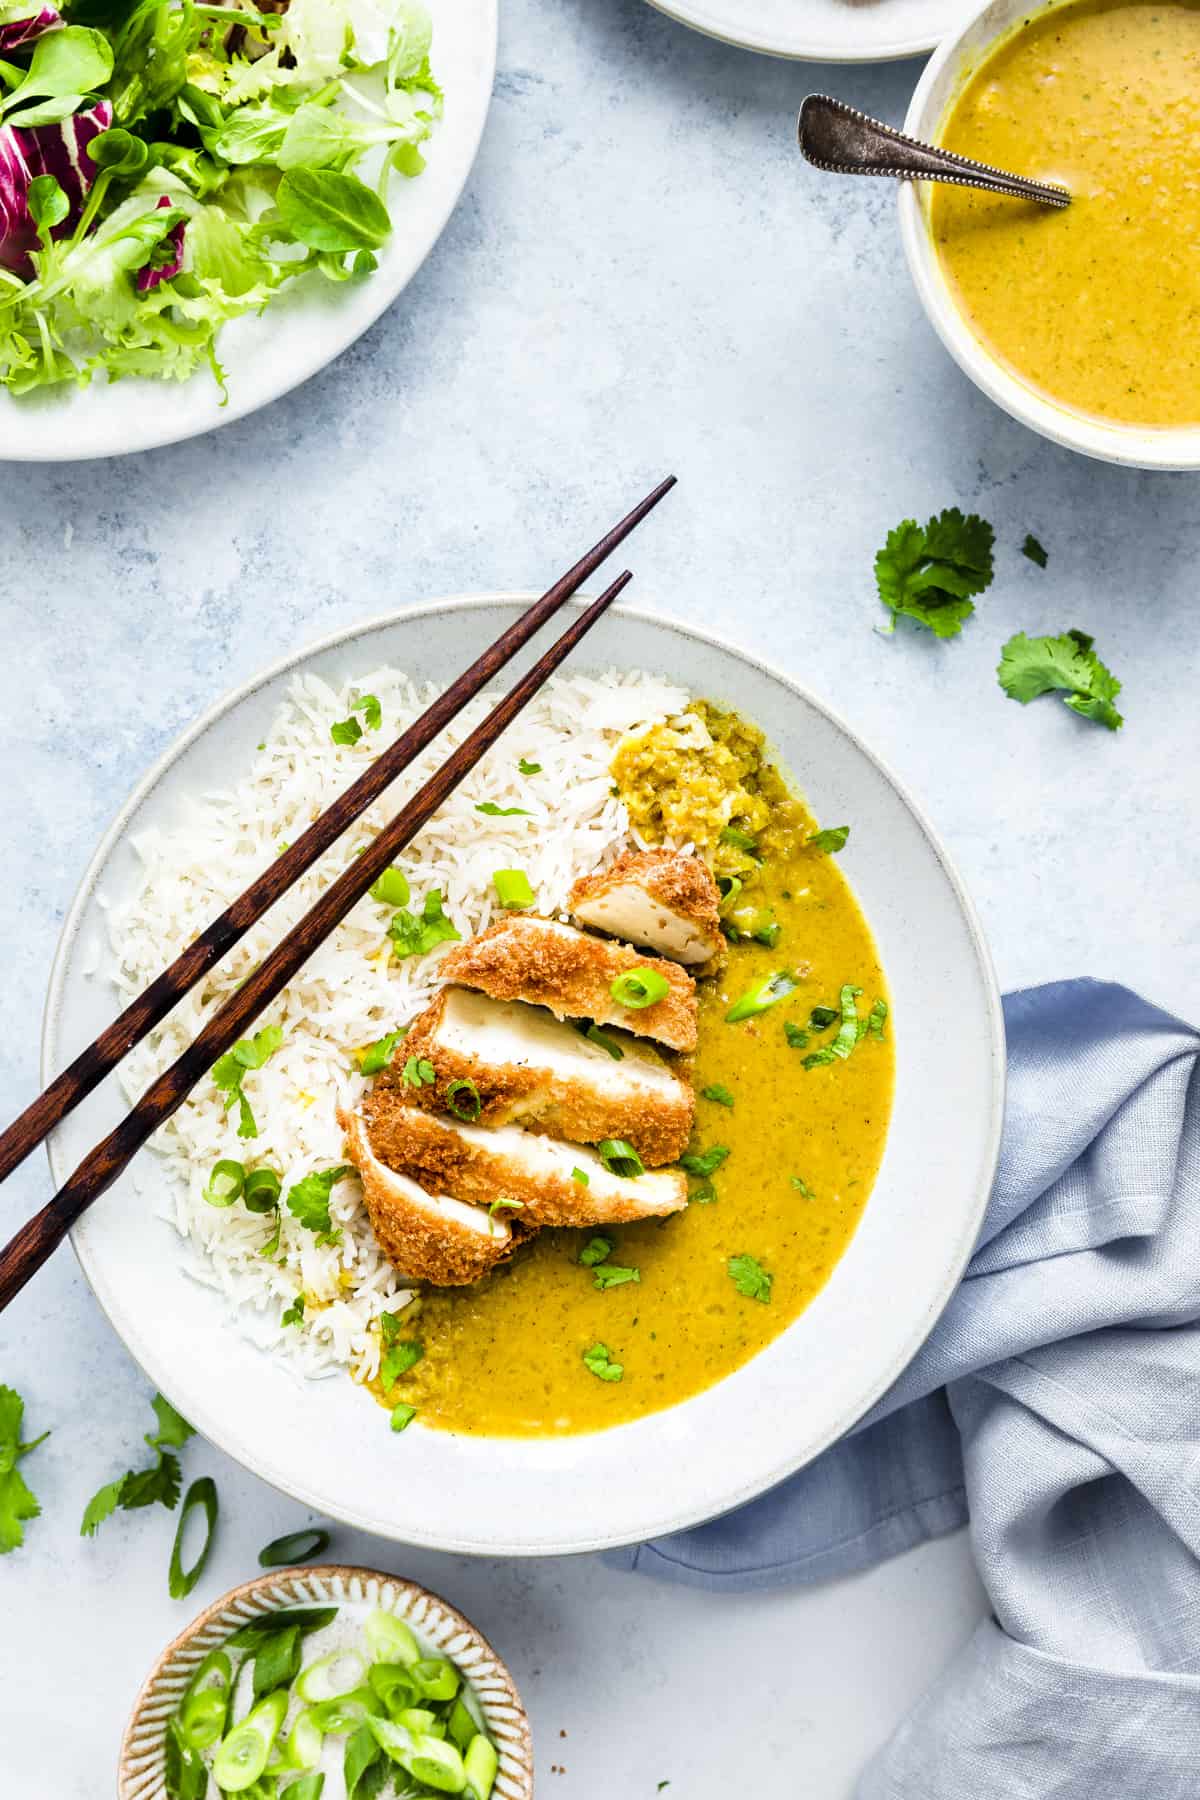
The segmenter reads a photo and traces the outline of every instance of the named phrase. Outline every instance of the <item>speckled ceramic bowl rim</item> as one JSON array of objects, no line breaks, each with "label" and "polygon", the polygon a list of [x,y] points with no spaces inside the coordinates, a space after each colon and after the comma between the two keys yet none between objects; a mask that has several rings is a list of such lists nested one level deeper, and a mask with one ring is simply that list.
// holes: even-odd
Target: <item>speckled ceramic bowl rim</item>
[{"label": "speckled ceramic bowl rim", "polygon": [[352,1565],[325,1564],[266,1571],[232,1589],[211,1604],[165,1647],[137,1694],[122,1741],[117,1770],[117,1800],[166,1800],[161,1773],[165,1724],[204,1657],[247,1620],[293,1605],[342,1604],[330,1584],[346,1583],[349,1601],[377,1604],[386,1597],[390,1607],[462,1668],[478,1697],[501,1762],[494,1791],[496,1800],[532,1800],[534,1785],[532,1736],[528,1718],[512,1675],[487,1639],[460,1611],[421,1585],[376,1569]]},{"label": "speckled ceramic bowl rim", "polygon": [[[927,184],[900,182],[898,197],[900,231],[908,266],[922,307],[949,354],[976,386],[1009,415],[1053,442],[1099,460],[1147,470],[1186,471],[1200,469],[1200,427],[1150,429],[1109,423],[1071,411],[1039,393],[1000,364],[975,334],[954,298],[933,245],[929,222]],[[984,0],[936,50],[916,86],[903,127],[906,133],[927,141],[935,139],[947,109],[963,82],[986,55],[1022,21],[1069,1],[1056,0],[1032,10],[1017,0]]]},{"label": "speckled ceramic bowl rim", "polygon": [[[951,892],[966,932],[982,992],[988,1075],[987,1118],[981,1121],[977,1187],[963,1200],[935,1290],[903,1339],[824,1425],[797,1449],[785,1431],[778,1434],[776,1460],[749,1478],[728,1479],[702,1503],[647,1513],[636,1533],[589,1529],[564,1538],[510,1542],[497,1535],[485,1543],[410,1524],[402,1534],[391,1520],[332,1501],[320,1480],[298,1481],[276,1466],[262,1466],[229,1445],[220,1417],[196,1396],[189,1397],[187,1412],[198,1431],[265,1481],[322,1514],[380,1536],[445,1551],[494,1555],[585,1554],[679,1531],[731,1511],[778,1485],[847,1433],[907,1367],[933,1329],[958,1284],[978,1237],[999,1157],[1006,1079],[1005,1032],[1000,996],[991,957],[976,909],[936,832],[900,780],[833,708],[769,661],[749,653],[722,636],[649,609],[614,607],[609,618],[636,621],[701,643],[777,682],[833,725],[886,782],[916,825]],[[126,800],[95,851],[64,920],[51,971],[43,1022],[41,1069],[44,1083],[58,1066],[57,1041],[65,981],[81,918],[107,859],[148,794],[195,741],[267,683],[367,633],[448,613],[528,605],[538,596],[530,591],[496,591],[441,599],[368,617],[285,655],[219,699],[169,745]],[[121,1310],[92,1269],[75,1230],[71,1242],[100,1308],[151,1381],[170,1397],[172,1369],[154,1367],[133,1320],[114,1316]],[[52,1135],[46,1147],[56,1186],[70,1173],[57,1138]],[[587,604],[582,594],[571,605]]]},{"label": "speckled ceramic bowl rim", "polygon": [[691,0],[649,0],[650,4],[670,18],[720,43],[785,60],[853,65],[910,59],[930,52],[939,40],[926,32],[918,33],[915,37],[890,39],[878,44],[868,40],[859,48],[849,52],[842,44],[820,41],[799,31],[786,41],[751,30],[740,31],[735,35],[703,6]]}]

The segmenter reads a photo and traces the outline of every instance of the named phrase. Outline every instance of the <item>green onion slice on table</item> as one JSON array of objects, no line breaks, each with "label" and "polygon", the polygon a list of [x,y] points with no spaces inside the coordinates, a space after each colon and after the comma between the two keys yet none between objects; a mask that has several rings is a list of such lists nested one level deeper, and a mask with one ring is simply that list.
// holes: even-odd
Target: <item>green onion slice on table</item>
[{"label": "green onion slice on table", "polygon": [[261,1568],[290,1566],[307,1561],[326,1550],[331,1540],[329,1532],[319,1528],[309,1528],[293,1533],[284,1535],[270,1542],[259,1552],[258,1561]]},{"label": "green onion slice on table", "polygon": [[[200,1477],[189,1486],[183,1501],[169,1565],[169,1592],[173,1599],[187,1598],[203,1572],[211,1547],[219,1510],[217,1492],[214,1481],[209,1477]],[[205,1537],[191,1568],[185,1570],[182,1561],[182,1546],[189,1516],[197,1508],[203,1509],[206,1521]]]}]

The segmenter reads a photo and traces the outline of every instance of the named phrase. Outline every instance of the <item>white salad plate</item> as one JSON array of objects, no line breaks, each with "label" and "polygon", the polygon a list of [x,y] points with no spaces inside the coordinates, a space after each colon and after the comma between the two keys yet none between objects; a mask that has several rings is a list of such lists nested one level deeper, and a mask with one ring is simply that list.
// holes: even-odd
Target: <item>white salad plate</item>
[{"label": "white salad plate", "polygon": [[[599,1433],[550,1439],[486,1439],[412,1427],[397,1437],[384,1414],[348,1377],[305,1382],[239,1331],[219,1294],[187,1273],[191,1252],[159,1214],[169,1210],[165,1174],[150,1150],[89,1212],[73,1233],[75,1251],[102,1307],[145,1373],[199,1431],[257,1474],[317,1512],[389,1538],[450,1551],[511,1555],[593,1551],[680,1529],[738,1506],[779,1482],[847,1431],[909,1363],[949,1299],[973,1247],[993,1177],[1004,1102],[1004,1033],[997,986],[975,911],[931,827],[888,770],[831,709],[778,671],[712,636],[650,613],[616,608],[577,651],[572,667],[670,670],[673,680],[758,722],[820,817],[853,824],[842,864],[872,925],[890,986],[897,1062],[895,1109],[880,1175],[858,1230],[822,1293],[780,1337],[735,1374],[670,1410]],[[387,664],[444,684],[534,596],[492,595],[428,604],[352,627],[272,666],[204,714],[146,775],[104,837],[68,914],[51,977],[43,1039],[43,1078],[49,1081],[116,1013],[116,992],[105,978],[105,902],[121,902],[137,882],[136,836],[178,820],[187,796],[226,786],[229,769],[244,766],[301,668],[338,685]],[[60,1126],[50,1143],[51,1170],[59,1182],[126,1109],[112,1077]]]},{"label": "white salad plate", "polygon": [[473,166],[490,104],[497,54],[498,0],[430,0],[433,23],[432,66],[445,95],[444,115],[422,150],[427,166],[417,180],[393,179],[388,203],[394,232],[378,256],[379,268],[365,280],[336,285],[315,274],[289,284],[259,316],[248,315],[225,326],[218,339],[218,354],[227,374],[228,402],[205,367],[184,382],[129,378],[111,384],[98,375],[88,387],[46,390],[18,399],[0,389],[0,460],[70,462],[154,449],[197,436],[246,416],[297,387],[339,356],[378,320],[424,263],[451,215]]},{"label": "white salad plate", "polygon": [[960,0],[651,0],[652,5],[681,23],[731,45],[784,58],[817,62],[846,63],[890,61],[925,54],[934,49],[945,35],[958,29],[971,8]]}]

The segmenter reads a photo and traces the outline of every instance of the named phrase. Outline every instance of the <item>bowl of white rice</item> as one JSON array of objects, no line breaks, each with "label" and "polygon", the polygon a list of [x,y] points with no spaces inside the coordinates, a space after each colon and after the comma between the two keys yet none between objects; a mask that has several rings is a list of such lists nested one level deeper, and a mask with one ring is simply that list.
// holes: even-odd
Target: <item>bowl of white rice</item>
[{"label": "bowl of white rice", "polygon": [[[824,1291],[778,1339],[734,1375],[664,1413],[590,1435],[534,1438],[469,1437],[413,1426],[398,1436],[362,1386],[378,1373],[380,1315],[402,1313],[412,1292],[376,1245],[356,1181],[339,1182],[329,1200],[338,1241],[326,1244],[284,1213],[270,1257],[262,1256],[262,1219],[204,1198],[213,1164],[231,1154],[231,1112],[207,1082],[73,1232],[75,1252],[113,1326],[153,1381],[210,1440],[313,1510],[394,1539],[442,1549],[504,1555],[593,1550],[679,1529],[747,1501],[802,1465],[854,1423],[909,1361],[951,1293],[969,1254],[993,1174],[1002,1104],[1003,1036],[995,981],[974,911],[933,831],[890,773],[827,706],[780,674],[707,635],[650,614],[616,608],[412,844],[400,863],[416,894],[435,886],[464,937],[492,922],[497,864],[524,868],[544,912],[561,908],[573,880],[627,846],[629,826],[608,765],[628,731],[677,715],[695,696],[715,700],[760,725],[820,817],[856,820],[847,863],[888,972],[896,1018],[920,1018],[920,1032],[898,1032],[896,1104],[882,1171],[861,1225]],[[146,776],[104,837],[68,916],[51,978],[43,1048],[43,1076],[50,1078],[360,772],[379,742],[371,730],[330,732],[375,700],[396,732],[533,598],[492,595],[432,603],[343,632],[270,668],[201,717]],[[344,1159],[338,1109],[353,1107],[366,1085],[352,1054],[425,1006],[437,985],[435,960],[386,956],[386,905],[362,900],[260,1022],[282,1027],[281,1046],[245,1085],[259,1133],[254,1150],[289,1182]],[[482,696],[53,1136],[49,1158],[59,1182],[102,1134],[488,709]],[[303,1330],[295,1327],[297,1296],[311,1299]],[[931,1094],[939,1096],[936,1140],[927,1117]]]}]

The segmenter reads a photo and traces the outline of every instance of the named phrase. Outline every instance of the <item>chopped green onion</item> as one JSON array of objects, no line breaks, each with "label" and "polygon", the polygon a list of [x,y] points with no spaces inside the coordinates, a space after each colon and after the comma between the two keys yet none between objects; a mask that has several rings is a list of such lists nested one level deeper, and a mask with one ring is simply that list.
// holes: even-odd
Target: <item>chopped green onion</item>
[{"label": "chopped green onion", "polygon": [[810,1033],[790,1020],[785,1022],[784,1027],[786,1040],[789,1046],[795,1049],[806,1048],[810,1041]]},{"label": "chopped green onion", "polygon": [[611,1255],[613,1248],[612,1241],[601,1236],[596,1236],[589,1240],[580,1252],[578,1260],[584,1266],[593,1267],[604,1262]]},{"label": "chopped green onion", "polygon": [[331,1540],[328,1532],[317,1527],[304,1530],[279,1537],[268,1544],[259,1552],[258,1561],[261,1568],[290,1566],[307,1561],[326,1550]]},{"label": "chopped green onion", "polygon": [[244,1203],[249,1211],[260,1215],[272,1212],[277,1208],[281,1189],[281,1179],[278,1173],[269,1167],[264,1166],[247,1173],[244,1190]]},{"label": "chopped green onion", "polygon": [[702,1097],[727,1108],[734,1108],[734,1098],[731,1092],[721,1084],[710,1084],[701,1090]]},{"label": "chopped green onion", "polygon": [[843,1060],[849,1057],[858,1042],[860,1034],[856,1000],[862,994],[862,989],[848,984],[842,987],[840,998],[842,1023],[831,1047],[835,1056]]},{"label": "chopped green onion", "polygon": [[802,1198],[810,1200],[815,1197],[813,1191],[801,1177],[793,1175],[790,1179],[791,1186],[801,1194]]},{"label": "chopped green onion", "polygon": [[882,1041],[884,1037],[884,1029],[888,1014],[888,1004],[881,999],[877,999],[871,1006],[867,1021],[867,1033],[875,1040]]},{"label": "chopped green onion", "polygon": [[419,1089],[423,1085],[436,1085],[436,1070],[431,1062],[423,1058],[409,1057],[404,1064],[402,1074],[402,1085]]},{"label": "chopped green onion", "polygon": [[164,1788],[169,1800],[204,1800],[209,1788],[209,1776],[208,1769],[199,1751],[186,1742],[178,1718],[170,1718],[167,1723],[163,1752],[163,1774]]},{"label": "chopped green onion", "polygon": [[461,1751],[465,1751],[478,1731],[478,1725],[460,1695],[456,1700],[447,1720],[448,1736]]},{"label": "chopped green onion", "polygon": [[630,1283],[640,1283],[640,1272],[637,1268],[615,1265],[606,1262],[593,1270],[594,1285],[597,1289],[604,1290]]},{"label": "chopped green onion", "polygon": [[726,825],[719,834],[719,841],[723,843],[752,854],[757,854],[758,848],[758,841],[756,837],[732,825]]},{"label": "chopped green onion", "polygon": [[279,1790],[279,1800],[322,1800],[325,1781],[325,1773],[318,1771],[309,1771],[288,1784],[286,1788]]},{"label": "chopped green onion", "polygon": [[[219,1510],[215,1484],[211,1477],[202,1477],[191,1483],[184,1497],[169,1564],[169,1594],[174,1599],[186,1598],[190,1594],[203,1572],[211,1547]],[[206,1525],[204,1540],[191,1568],[186,1570],[182,1566],[182,1545],[189,1515],[196,1507],[204,1510]]]},{"label": "chopped green onion", "polygon": [[452,1081],[445,1090],[443,1098],[449,1110],[460,1120],[466,1122],[475,1122],[480,1118],[482,1103],[478,1089],[472,1080],[463,1078]]},{"label": "chopped green onion", "polygon": [[[322,1749],[323,1733],[313,1714],[313,1709],[307,1708],[298,1714],[288,1735],[284,1753],[285,1761],[291,1766],[312,1770],[320,1760]],[[294,1795],[297,1790],[294,1785],[285,1791]]]},{"label": "chopped green onion", "polygon": [[1027,534],[1021,548],[1021,553],[1044,570],[1047,565],[1048,561],[1048,553],[1036,537],[1032,534]]},{"label": "chopped green onion", "polygon": [[260,1701],[242,1721],[224,1739],[218,1749],[212,1767],[212,1774],[219,1788],[225,1793],[239,1793],[253,1786],[264,1772],[271,1749],[287,1711],[289,1698],[286,1691],[276,1691]]},{"label": "chopped green onion", "polygon": [[490,1740],[481,1733],[477,1733],[468,1746],[464,1759],[464,1766],[467,1779],[467,1792],[471,1800],[489,1800],[498,1770],[498,1755]]},{"label": "chopped green onion", "polygon": [[487,816],[492,817],[530,816],[529,810],[519,807],[503,808],[492,802],[485,802],[475,805],[476,811]]},{"label": "chopped green onion", "polygon": [[536,897],[525,872],[519,869],[496,870],[493,875],[493,882],[500,906],[507,909],[523,909],[533,905]]},{"label": "chopped green onion", "polygon": [[316,1704],[311,1709],[314,1724],[325,1734],[344,1734],[358,1729],[381,1710],[381,1703],[372,1689],[365,1686]]},{"label": "chopped green onion", "polygon": [[298,1627],[292,1626],[288,1630],[274,1635],[265,1641],[255,1657],[252,1675],[252,1685],[255,1698],[259,1698],[280,1688],[289,1686],[299,1672],[301,1660],[301,1641]]},{"label": "chopped green onion", "polygon": [[719,910],[723,915],[736,899],[742,888],[743,884],[740,878],[734,877],[718,877],[718,884],[721,896]]},{"label": "chopped green onion", "polygon": [[590,1185],[590,1176],[581,1168],[577,1166],[572,1169],[571,1178],[572,1180],[584,1186]]},{"label": "chopped green onion", "polygon": [[696,1187],[690,1190],[688,1196],[689,1203],[708,1204],[716,1202],[718,1198],[718,1194],[714,1184],[706,1180]]},{"label": "chopped green onion", "polygon": [[770,1301],[773,1277],[753,1256],[742,1254],[729,1257],[726,1269],[739,1293],[765,1304]]},{"label": "chopped green onion", "polygon": [[645,1173],[644,1165],[635,1149],[626,1140],[605,1139],[598,1144],[597,1153],[609,1172],[619,1177],[636,1178]]},{"label": "chopped green onion", "polygon": [[816,1006],[811,1010],[809,1022],[810,1029],[819,1032],[824,1030],[839,1020],[840,1014],[838,1009],[825,1006]]},{"label": "chopped green onion", "polygon": [[420,1660],[420,1649],[411,1628],[393,1613],[382,1607],[376,1607],[368,1614],[364,1624],[364,1631],[369,1651],[376,1662],[410,1666]]},{"label": "chopped green onion", "polygon": [[838,827],[819,830],[808,837],[806,846],[822,854],[836,854],[844,847],[850,833],[850,826],[844,825]]},{"label": "chopped green onion", "polygon": [[702,1152],[687,1152],[679,1158],[680,1165],[690,1174],[704,1178],[710,1177],[723,1163],[731,1153],[727,1146],[718,1144],[710,1146]]},{"label": "chopped green onion", "polygon": [[399,1403],[391,1410],[390,1427],[393,1432],[403,1432],[415,1417],[417,1409],[413,1406],[405,1403]]},{"label": "chopped green onion", "polygon": [[[382,1752],[368,1721],[348,1738],[343,1755],[343,1771],[347,1800],[367,1800],[368,1788],[364,1786],[360,1787],[360,1783],[369,1770],[375,1770],[381,1759]],[[372,1678],[377,1673],[373,1668],[371,1672]]]},{"label": "chopped green onion", "polygon": [[621,1005],[630,1009],[642,1009],[661,1001],[670,992],[670,984],[660,971],[647,966],[639,966],[615,978],[610,985],[610,995]]},{"label": "chopped green onion", "polygon": [[740,1022],[760,1015],[795,990],[797,984],[793,976],[786,971],[777,971],[768,975],[739,998],[725,1015],[727,1022]]},{"label": "chopped green onion", "polygon": [[331,1699],[343,1697],[361,1687],[366,1678],[366,1665],[360,1653],[354,1649],[339,1649],[327,1653],[316,1659],[302,1670],[295,1682],[296,1696],[308,1703],[318,1703]]},{"label": "chopped green onion", "polygon": [[466,1771],[460,1754],[453,1745],[433,1735],[416,1735],[404,1764],[415,1780],[440,1793],[462,1794],[466,1786]]},{"label": "chopped green onion", "polygon": [[397,1045],[406,1034],[408,1028],[401,1028],[394,1032],[387,1034],[358,1053],[360,1072],[365,1076],[374,1076],[390,1065]]},{"label": "chopped green onion", "polygon": [[581,1356],[585,1366],[597,1379],[608,1382],[617,1382],[623,1378],[623,1365],[612,1360],[611,1353],[606,1345],[597,1341]]},{"label": "chopped green onion", "polygon": [[228,1655],[220,1649],[211,1652],[205,1657],[189,1683],[179,1707],[178,1726],[185,1741],[192,1749],[203,1750],[215,1744],[224,1733],[232,1691],[232,1664]]},{"label": "chopped green onion", "polygon": [[202,1196],[207,1203],[218,1208],[228,1207],[241,1196],[245,1186],[246,1172],[244,1164],[235,1160],[223,1159],[215,1164]]},{"label": "chopped green onion", "polygon": [[410,885],[405,875],[401,869],[394,865],[385,869],[369,889],[369,894],[372,899],[382,904],[392,907],[403,907],[407,905],[410,897]]},{"label": "chopped green onion", "polygon": [[595,1044],[616,1061],[624,1060],[624,1050],[616,1040],[594,1023],[590,1023],[583,1030],[583,1034],[587,1040]]},{"label": "chopped green onion", "polygon": [[422,1659],[411,1666],[410,1675],[422,1700],[445,1701],[455,1698],[461,1685],[461,1679],[452,1662],[443,1657]]},{"label": "chopped green onion", "polygon": [[233,1633],[224,1643],[227,1650],[239,1649],[254,1654],[265,1639],[275,1633],[297,1627],[302,1637],[318,1632],[333,1622],[338,1614],[338,1607],[302,1607],[282,1609],[253,1619]]},{"label": "chopped green onion", "polygon": [[722,908],[722,931],[731,942],[754,940],[770,948],[776,948],[783,930],[770,907],[756,907],[749,904],[735,909]]},{"label": "chopped green onion", "polygon": [[542,765],[538,763],[521,758],[518,763],[518,767],[521,774],[529,776],[542,772]]}]

